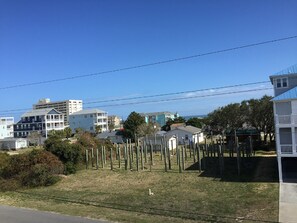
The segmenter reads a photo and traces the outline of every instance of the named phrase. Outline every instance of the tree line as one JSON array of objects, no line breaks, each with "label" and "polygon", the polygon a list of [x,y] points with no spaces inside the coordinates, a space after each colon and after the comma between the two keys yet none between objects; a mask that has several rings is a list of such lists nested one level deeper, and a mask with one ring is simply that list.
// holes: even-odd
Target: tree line
[{"label": "tree line", "polygon": [[264,134],[263,141],[266,145],[268,139],[273,142],[274,138],[274,122],[272,97],[266,95],[259,99],[244,100],[239,103],[231,103],[225,106],[216,109],[203,118],[194,117],[187,120],[183,117],[178,117],[175,119],[169,119],[164,126],[158,126],[157,123],[146,123],[143,117],[138,113],[134,111],[130,113],[130,114],[124,123],[124,137],[133,139],[147,135],[153,135],[160,129],[165,131],[169,131],[172,124],[177,123],[183,123],[199,128],[201,128],[206,135],[224,135],[226,132],[235,131],[244,127],[249,128],[253,128],[258,132]]}]

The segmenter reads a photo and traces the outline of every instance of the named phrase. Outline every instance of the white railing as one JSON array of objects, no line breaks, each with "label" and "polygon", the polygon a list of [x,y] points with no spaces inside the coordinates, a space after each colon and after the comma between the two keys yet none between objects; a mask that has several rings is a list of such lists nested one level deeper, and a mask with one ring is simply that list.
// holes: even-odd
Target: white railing
[{"label": "white railing", "polygon": [[280,145],[281,150],[281,154],[293,154],[293,148],[291,144],[282,144],[284,145]]},{"label": "white railing", "polygon": [[297,124],[297,114],[292,114],[294,115],[275,115],[275,121],[276,125],[283,124]]}]

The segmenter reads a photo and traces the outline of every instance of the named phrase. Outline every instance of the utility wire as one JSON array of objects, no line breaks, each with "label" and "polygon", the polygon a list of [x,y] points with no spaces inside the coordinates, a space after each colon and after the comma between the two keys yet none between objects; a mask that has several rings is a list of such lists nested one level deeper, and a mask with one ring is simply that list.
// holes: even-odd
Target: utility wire
[{"label": "utility wire", "polygon": [[177,92],[167,93],[159,94],[144,96],[133,97],[125,98],[120,98],[107,100],[103,100],[87,102],[83,103],[84,104],[93,104],[109,102],[124,101],[137,99],[141,99],[150,98],[167,96],[183,94],[189,93],[193,93],[210,90],[217,90],[227,88],[241,87],[245,86],[258,84],[262,84],[270,82],[271,81],[260,81],[262,82],[257,82],[241,84],[225,86],[221,87],[208,88],[204,89],[193,90]]},{"label": "utility wire", "polygon": [[95,73],[80,75],[76,75],[68,77],[61,78],[41,81],[21,84],[8,86],[0,87],[0,90],[4,90],[8,89],[24,87],[36,85],[46,84],[50,83],[76,79],[89,77],[96,76],[124,71],[136,69],[153,66],[157,65],[170,63],[180,61],[196,58],[215,54],[223,53],[236,50],[252,47],[268,44],[273,43],[284,41],[297,38],[297,35],[293,36],[292,36],[260,42],[248,44],[236,47],[229,48],[221,50],[212,51],[205,53],[197,54],[189,56],[182,57],[166,60],[149,63],[138,65],[121,68],[109,70],[107,71],[103,71]]},{"label": "utility wire", "polygon": [[[192,99],[209,97],[226,95],[242,93],[245,93],[259,91],[270,90],[274,88],[268,87],[266,88],[261,88],[245,90],[228,92],[214,93],[216,94],[200,95],[196,96],[182,97],[175,98],[163,99],[147,101],[131,102],[119,104],[112,104],[102,105],[99,107],[113,107],[118,106],[133,105],[142,104],[153,103],[166,102],[183,100]],[[23,114],[21,113],[9,113],[10,115],[15,114]],[[88,108],[94,108],[94,106],[89,106],[91,107],[85,107]],[[0,115],[3,115],[3,113],[0,113]]]},{"label": "utility wire", "polygon": [[[244,93],[258,91],[269,90],[274,89],[270,87],[268,88],[262,88],[246,90],[229,92],[220,93],[204,95],[193,96],[185,97],[173,98],[167,99],[155,100],[147,101],[133,102],[118,104],[101,105],[100,107],[109,107],[118,106],[131,105],[142,104],[151,103],[166,102],[182,100],[198,98],[210,97],[215,96],[227,95],[231,94]],[[95,108],[93,107],[85,107],[88,108]]]},{"label": "utility wire", "polygon": [[[151,95],[142,96],[125,98],[119,98],[107,100],[94,101],[90,102],[83,103],[84,105],[89,104],[94,104],[110,102],[123,101],[133,100],[138,99],[142,99],[159,97],[175,95],[190,93],[194,93],[199,92],[211,90],[218,90],[228,88],[240,87],[247,86],[251,85],[262,84],[270,82],[271,81],[261,81],[259,82],[246,83],[242,84],[232,85],[217,87],[201,89],[185,91],[176,92],[166,93]],[[0,112],[5,113],[30,110],[33,108],[15,108],[17,109],[1,110],[0,111]]]}]

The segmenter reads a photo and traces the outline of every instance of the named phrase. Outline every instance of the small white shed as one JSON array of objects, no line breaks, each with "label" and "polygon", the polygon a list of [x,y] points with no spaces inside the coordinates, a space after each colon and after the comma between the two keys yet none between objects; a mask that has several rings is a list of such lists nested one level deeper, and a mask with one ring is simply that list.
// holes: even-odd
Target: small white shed
[{"label": "small white shed", "polygon": [[28,145],[27,140],[23,138],[4,138],[6,139],[1,139],[0,142],[0,150],[4,150],[17,149],[26,148]]},{"label": "small white shed", "polygon": [[189,141],[193,143],[199,143],[203,142],[204,138],[204,136],[202,130],[198,128],[191,126],[179,126],[169,131],[166,135],[169,136],[173,136],[173,135],[178,137],[178,144],[183,144],[188,142]]}]

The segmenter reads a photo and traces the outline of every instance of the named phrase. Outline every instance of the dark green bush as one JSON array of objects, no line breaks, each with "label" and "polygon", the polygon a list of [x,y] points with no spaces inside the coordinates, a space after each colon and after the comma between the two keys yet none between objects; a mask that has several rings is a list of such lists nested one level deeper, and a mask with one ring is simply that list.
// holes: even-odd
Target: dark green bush
[{"label": "dark green bush", "polygon": [[34,150],[28,154],[23,154],[11,156],[7,165],[2,169],[1,174],[1,179],[0,190],[13,190],[18,188],[21,186],[35,187],[38,186],[47,186],[57,182],[58,179],[57,174],[63,173],[64,167],[62,162],[56,156],[49,152],[45,151],[38,150]]}]

